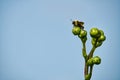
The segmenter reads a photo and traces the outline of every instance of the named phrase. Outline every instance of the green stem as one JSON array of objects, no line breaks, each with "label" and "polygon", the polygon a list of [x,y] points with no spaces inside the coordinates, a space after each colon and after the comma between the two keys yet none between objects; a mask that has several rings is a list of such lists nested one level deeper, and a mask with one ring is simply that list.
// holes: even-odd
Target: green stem
[{"label": "green stem", "polygon": [[[90,80],[92,75],[93,66],[94,65],[90,66],[87,65],[87,60],[93,57],[93,54],[96,48],[97,41],[96,39],[95,46],[94,44],[89,54],[88,56],[86,52],[86,47],[85,42],[81,39],[83,46],[82,53],[85,60],[84,75],[86,78],[86,75],[89,75],[89,78],[88,79]],[[89,68],[90,67],[90,72],[88,74]],[[86,79],[85,78],[85,80],[86,80]]]},{"label": "green stem", "polygon": [[90,80],[92,75],[93,65],[89,66],[90,68],[90,72],[85,76],[85,80]]},{"label": "green stem", "polygon": [[90,67],[90,77],[91,79],[93,69],[93,65],[91,66]]},{"label": "green stem", "polygon": [[86,62],[85,61],[84,73],[84,78],[87,74],[88,76],[88,67]]},{"label": "green stem", "polygon": [[89,59],[93,57],[93,54],[96,48],[97,47],[93,46],[88,56],[88,60]]},{"label": "green stem", "polygon": [[85,42],[81,42],[83,43],[83,46],[82,53],[85,60],[86,61],[87,56],[86,49]]},{"label": "green stem", "polygon": [[[93,54],[96,48],[96,46],[97,42],[98,38],[95,43],[95,46],[94,44],[89,54],[88,55],[88,56],[87,60],[93,57]],[[89,79],[90,80],[92,75],[93,67],[93,65],[90,66],[90,71],[89,74],[88,74],[88,71],[87,74],[89,75]],[[88,70],[88,68],[89,66],[86,66]]]},{"label": "green stem", "polygon": [[85,77],[88,73],[88,69],[87,62],[87,55],[86,50],[86,46],[84,40],[83,42],[81,38],[81,40],[83,45],[82,53],[85,60],[85,64],[84,71],[84,75]]},{"label": "green stem", "polygon": [[98,39],[96,39],[95,46],[94,44],[88,56],[88,60],[89,59],[93,57],[93,54],[95,50],[97,47],[96,46]]}]

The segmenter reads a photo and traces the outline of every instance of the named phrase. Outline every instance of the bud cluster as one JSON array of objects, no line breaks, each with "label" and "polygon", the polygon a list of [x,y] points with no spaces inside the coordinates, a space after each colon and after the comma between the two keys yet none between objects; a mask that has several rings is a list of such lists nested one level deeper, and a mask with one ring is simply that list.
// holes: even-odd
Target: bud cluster
[{"label": "bud cluster", "polygon": [[73,34],[78,36],[83,42],[86,42],[87,38],[87,31],[82,29],[78,26],[74,26],[72,30],[72,32]]},{"label": "bud cluster", "polygon": [[91,42],[93,46],[98,47],[102,45],[103,41],[107,40],[106,39],[106,36],[105,36],[103,31],[96,28],[92,28],[90,31],[90,35],[92,38]]},{"label": "bud cluster", "polygon": [[87,61],[87,65],[90,66],[95,65],[93,64],[99,65],[101,62],[101,58],[98,56],[96,56],[91,58]]}]

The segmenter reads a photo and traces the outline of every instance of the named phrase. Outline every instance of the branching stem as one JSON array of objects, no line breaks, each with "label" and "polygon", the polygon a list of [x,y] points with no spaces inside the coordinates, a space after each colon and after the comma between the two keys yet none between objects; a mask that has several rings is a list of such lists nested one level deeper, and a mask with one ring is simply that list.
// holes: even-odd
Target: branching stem
[{"label": "branching stem", "polygon": [[[89,66],[87,64],[88,59],[92,58],[93,57],[93,54],[96,48],[96,44],[97,44],[97,39],[94,46],[94,44],[89,54],[87,55],[87,53],[86,53],[86,46],[85,46],[85,42],[82,41],[83,44],[83,49],[82,49],[83,56],[85,60],[85,67],[84,67],[84,77],[86,77],[86,75],[89,75],[89,80],[90,80],[91,76],[92,76],[92,71],[93,71],[93,65]],[[90,67],[90,71],[89,71],[89,67]],[[89,72],[88,72],[89,71]],[[86,80],[86,79],[85,80]]]}]

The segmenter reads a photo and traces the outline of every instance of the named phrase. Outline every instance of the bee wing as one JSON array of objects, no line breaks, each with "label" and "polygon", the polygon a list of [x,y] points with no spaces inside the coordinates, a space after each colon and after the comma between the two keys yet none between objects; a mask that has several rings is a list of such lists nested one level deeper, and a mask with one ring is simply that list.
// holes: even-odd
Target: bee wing
[{"label": "bee wing", "polygon": [[84,25],[84,22],[80,22],[81,25]]}]

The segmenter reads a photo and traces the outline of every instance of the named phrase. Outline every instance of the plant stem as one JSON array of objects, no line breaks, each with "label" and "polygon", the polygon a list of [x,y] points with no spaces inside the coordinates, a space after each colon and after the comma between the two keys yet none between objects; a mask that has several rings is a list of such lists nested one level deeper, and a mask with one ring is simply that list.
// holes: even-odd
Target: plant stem
[{"label": "plant stem", "polygon": [[97,38],[94,45],[93,46],[88,56],[88,60],[89,59],[93,57],[93,54],[95,50],[97,47],[96,46],[98,39],[99,38]]},{"label": "plant stem", "polygon": [[93,57],[93,54],[96,48],[97,47],[93,46],[88,56],[88,60],[89,59]]},{"label": "plant stem", "polygon": [[[87,55],[86,51],[86,47],[85,42],[81,39],[83,46],[82,53],[85,60],[84,75],[85,78],[87,74],[88,76],[89,74],[89,80],[90,80],[92,75],[93,65],[89,66],[87,64],[88,59],[92,58],[93,56],[93,54],[96,48],[97,41],[96,39],[95,46],[94,44],[89,54]],[[90,66],[90,72],[88,74],[89,68]]]},{"label": "plant stem", "polygon": [[86,62],[85,61],[84,73],[84,78],[87,74],[88,76],[88,67]]},{"label": "plant stem", "polygon": [[90,79],[92,75],[93,66],[94,65],[90,66]]},{"label": "plant stem", "polygon": [[86,47],[85,42],[82,41],[82,38],[81,40],[83,45],[82,53],[85,60],[85,64],[84,71],[84,75],[85,77],[88,73],[88,69],[87,62],[87,58]]},{"label": "plant stem", "polygon": [[81,42],[83,43],[83,46],[82,53],[85,60],[86,61],[87,56],[86,49],[85,42]]},{"label": "plant stem", "polygon": [[[96,46],[97,42],[98,38],[95,43],[95,46],[94,44],[89,54],[88,53],[88,57],[87,60],[93,57],[93,54],[96,48]],[[90,77],[89,75],[89,80],[91,79],[93,69],[93,65],[90,66],[90,71],[89,73]],[[88,68],[89,66],[84,66],[87,67],[87,75],[88,73]],[[86,61],[85,65],[87,63]]]}]

